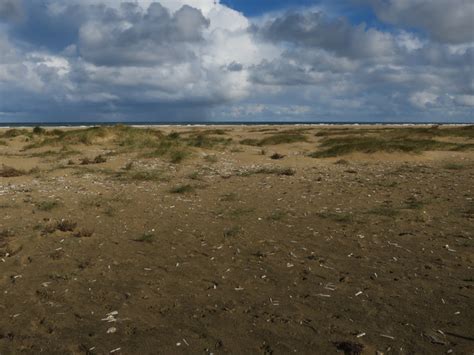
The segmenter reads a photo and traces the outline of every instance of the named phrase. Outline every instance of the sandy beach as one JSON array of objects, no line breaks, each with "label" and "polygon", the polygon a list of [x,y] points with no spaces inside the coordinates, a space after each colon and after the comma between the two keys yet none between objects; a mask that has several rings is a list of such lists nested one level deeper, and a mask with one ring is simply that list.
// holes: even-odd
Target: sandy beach
[{"label": "sandy beach", "polygon": [[474,350],[473,269],[473,229],[474,126],[190,126],[70,128],[0,128],[0,353],[51,354],[197,354],[286,354],[290,353],[351,354],[469,354]]}]

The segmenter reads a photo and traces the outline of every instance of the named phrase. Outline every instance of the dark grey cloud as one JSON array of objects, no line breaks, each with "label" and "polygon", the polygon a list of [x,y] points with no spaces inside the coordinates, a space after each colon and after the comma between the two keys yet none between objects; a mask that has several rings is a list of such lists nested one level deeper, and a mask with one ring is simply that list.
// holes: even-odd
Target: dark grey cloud
[{"label": "dark grey cloud", "polygon": [[308,48],[321,48],[335,53],[338,55],[353,58],[366,58],[375,57],[379,60],[384,57],[394,55],[394,44],[391,36],[377,30],[368,28],[363,24],[354,26],[344,19],[331,19],[327,17],[321,12],[309,12],[289,12],[265,23],[258,31],[262,37],[277,43],[285,42]]},{"label": "dark grey cloud", "polygon": [[18,21],[22,19],[24,14],[21,0],[3,0],[1,1],[0,2],[0,21]]},{"label": "dark grey cloud", "polygon": [[229,71],[238,72],[243,70],[243,65],[240,63],[233,61],[227,66],[227,70]]},{"label": "dark grey cloud", "polygon": [[107,66],[126,65],[154,65],[165,62],[181,62],[193,60],[194,53],[187,44],[203,40],[202,31],[209,26],[209,22],[200,11],[186,5],[172,15],[168,10],[158,3],[152,3],[146,12],[140,13],[135,5],[129,4],[122,6],[121,11],[109,12],[106,17],[88,22],[82,25],[79,31],[79,50],[84,59],[94,64]]},{"label": "dark grey cloud", "polygon": [[458,43],[474,42],[474,3],[470,0],[367,0],[373,7],[377,15],[381,20],[391,24],[404,26],[410,28],[417,28],[426,31],[431,37],[440,42],[457,44]]}]

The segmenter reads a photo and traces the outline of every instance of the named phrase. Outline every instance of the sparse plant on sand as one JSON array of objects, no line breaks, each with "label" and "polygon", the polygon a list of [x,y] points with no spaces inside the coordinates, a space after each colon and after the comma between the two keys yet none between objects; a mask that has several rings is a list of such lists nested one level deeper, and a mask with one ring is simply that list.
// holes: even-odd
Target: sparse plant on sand
[{"label": "sparse plant on sand", "polygon": [[41,211],[46,211],[44,212],[50,211],[60,205],[58,201],[52,200],[44,200],[46,201],[41,201],[36,204],[37,209]]},{"label": "sparse plant on sand", "polygon": [[223,233],[224,237],[236,237],[241,231],[241,227],[237,226],[232,226],[224,229]]},{"label": "sparse plant on sand", "polygon": [[152,233],[150,232],[146,232],[142,234],[135,239],[132,239],[137,242],[147,243],[151,243],[154,241],[155,237],[156,236]]},{"label": "sparse plant on sand", "polygon": [[0,177],[18,177],[24,175],[28,174],[27,173],[26,171],[3,165],[0,168]]},{"label": "sparse plant on sand", "polygon": [[192,185],[186,184],[182,184],[184,185],[179,185],[174,187],[170,189],[170,192],[176,194],[182,194],[194,191],[195,189]]}]

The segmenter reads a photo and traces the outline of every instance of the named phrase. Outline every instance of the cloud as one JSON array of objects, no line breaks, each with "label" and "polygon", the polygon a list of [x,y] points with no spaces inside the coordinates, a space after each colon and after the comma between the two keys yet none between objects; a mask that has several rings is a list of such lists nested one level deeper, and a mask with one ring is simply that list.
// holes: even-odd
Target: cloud
[{"label": "cloud", "polygon": [[164,63],[179,63],[191,61],[195,54],[192,45],[203,40],[203,30],[209,26],[209,22],[200,11],[185,5],[173,14],[167,9],[158,3],[152,3],[146,12],[141,13],[136,5],[129,4],[122,7],[120,11],[111,10],[100,14],[100,17],[82,25],[79,30],[79,50],[83,58],[87,61],[97,65],[109,66],[132,65],[154,65]]},{"label": "cloud", "polygon": [[474,6],[471,0],[368,0],[373,7],[377,15],[382,21],[395,25],[399,25],[410,28],[417,28],[426,31],[431,37],[440,42],[453,44],[470,42],[474,42]]},{"label": "cloud", "polygon": [[17,21],[22,19],[24,14],[22,5],[21,0],[2,0],[0,3],[0,21]]},{"label": "cloud", "polygon": [[288,12],[267,22],[259,29],[259,33],[265,38],[277,43],[284,42],[291,43],[308,48],[319,48],[327,50],[341,56],[352,58],[366,58],[375,57],[379,60],[384,57],[393,55],[395,50],[392,36],[388,34],[374,29],[368,28],[364,25],[352,26],[346,19],[329,19],[323,13],[307,11],[308,12]]},{"label": "cloud", "polygon": [[[359,23],[340,15],[310,8],[267,14],[259,19],[250,19],[215,0],[142,0],[129,2],[112,0],[67,0],[20,1],[5,0],[0,4],[18,4],[17,14],[0,24],[0,120],[24,119],[173,120],[267,119],[292,120],[395,120],[472,119],[474,88],[473,62],[474,48],[472,43],[463,43],[460,36],[456,41],[446,41],[435,38],[434,32],[428,37],[411,29],[412,25],[393,20],[382,20],[394,24],[394,28]],[[390,13],[390,19],[415,1],[359,0],[370,1],[381,18],[380,10]],[[1,7],[0,14],[8,12]]]}]

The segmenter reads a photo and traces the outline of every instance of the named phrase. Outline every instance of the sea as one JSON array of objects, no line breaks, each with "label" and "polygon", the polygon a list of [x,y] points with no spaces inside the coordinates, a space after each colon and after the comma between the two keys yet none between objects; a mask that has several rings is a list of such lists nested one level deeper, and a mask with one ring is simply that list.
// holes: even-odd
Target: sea
[{"label": "sea", "polygon": [[201,121],[175,121],[177,122],[163,121],[125,122],[101,121],[86,121],[62,122],[58,121],[56,122],[0,122],[0,127],[6,128],[13,127],[33,127],[37,126],[46,127],[81,127],[102,126],[119,125],[142,126],[247,126],[274,125],[296,126],[338,125],[345,125],[349,126],[358,125],[395,125],[408,126],[415,125],[419,126],[444,125],[469,125],[474,123],[460,122],[389,122],[385,121],[381,122],[367,121],[354,122],[344,121],[339,122],[331,121],[326,122],[320,121],[315,122],[301,121],[223,121],[219,122]]}]

